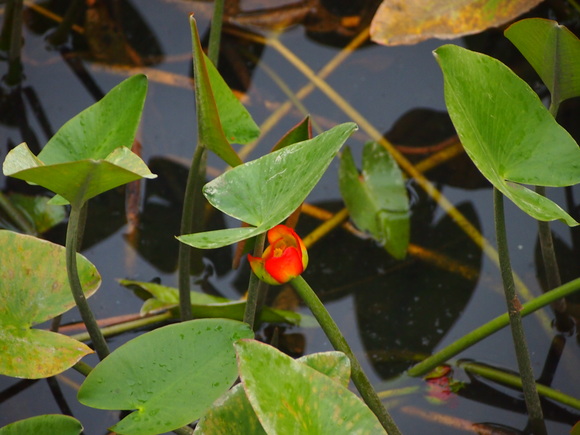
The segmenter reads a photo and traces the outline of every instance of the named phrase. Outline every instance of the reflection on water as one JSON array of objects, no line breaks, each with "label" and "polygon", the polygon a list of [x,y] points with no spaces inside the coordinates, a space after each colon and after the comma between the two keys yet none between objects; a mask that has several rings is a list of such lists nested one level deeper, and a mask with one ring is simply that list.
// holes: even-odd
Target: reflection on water
[{"label": "reflection on water", "polygon": [[[5,57],[0,60],[0,157],[4,158],[9,149],[25,140],[35,154],[65,121],[95,101],[123,77],[144,70],[150,78],[150,88],[139,136],[145,160],[159,179],[144,182],[134,232],[128,232],[126,195],[122,188],[92,200],[83,250],[98,266],[107,283],[91,301],[100,313],[136,313],[142,303],[113,282],[117,278],[157,280],[167,285],[176,285],[177,241],[185,181],[196,133],[187,12],[194,11],[206,36],[212,3],[175,0],[81,2],[78,11],[69,6],[75,2],[53,0],[25,7],[21,67],[12,75]],[[426,433],[435,414],[482,424],[502,433],[525,433],[525,409],[519,393],[499,386],[466,369],[455,367],[451,376],[465,386],[452,394],[458,400],[437,405],[425,398],[429,386],[422,380],[408,380],[401,375],[415,361],[506,310],[497,292],[499,271],[481,250],[417,183],[408,181],[411,203],[411,244],[407,258],[396,262],[377,243],[341,228],[335,231],[310,249],[310,264],[305,276],[334,314],[381,390],[408,385],[417,389],[392,409],[395,418],[405,433]],[[434,41],[403,48],[384,48],[365,43],[334,66],[325,80],[363,117],[394,144],[397,150],[449,198],[473,227],[487,238],[493,238],[489,187],[462,152],[444,108],[441,75],[429,52],[440,44]],[[365,28],[379,2],[374,0],[362,2],[311,0],[270,4],[257,0],[249,2],[227,2],[228,14],[220,58],[223,73],[242,98],[260,125],[283,108],[288,98],[280,83],[296,93],[310,82],[278,50],[267,43],[273,29],[285,28],[278,41],[318,72]],[[576,338],[557,335],[535,318],[528,321],[534,369],[545,383],[577,397],[580,393],[577,370],[580,352]],[[301,107],[312,115],[314,125],[324,129],[351,117],[316,88],[298,95],[302,104],[289,107],[250,154],[251,159],[267,151],[288,129],[304,117]],[[34,414],[59,412],[47,381],[19,381],[2,377],[0,381],[0,425]],[[535,294],[543,287],[543,272],[537,259],[536,224],[508,205],[508,225],[514,268]],[[244,261],[238,270],[231,272],[232,249],[226,248],[205,253],[192,267],[206,291],[231,297],[244,295],[249,271]],[[327,342],[316,330],[269,326],[259,332],[264,339],[276,341],[293,356],[326,348]],[[456,42],[489,53],[496,53],[543,92],[540,84],[499,32],[493,31]],[[74,384],[83,381],[78,375],[67,373],[59,379],[67,404],[91,433],[103,433],[119,416],[78,406]],[[509,335],[501,333],[484,341],[460,356],[503,367],[515,367]],[[555,242],[564,281],[578,277],[579,231],[554,224]],[[335,164],[308,200],[332,212],[341,209]],[[545,402],[546,416],[554,433],[565,433],[580,411]],[[59,15],[73,14],[75,26],[53,47],[45,38],[54,37],[57,25],[41,8]],[[279,307],[302,309],[295,295],[287,287],[271,288],[270,297]],[[554,192],[555,199],[578,218],[578,188]],[[578,133],[578,102],[564,103],[561,119],[574,135]],[[39,189],[0,175],[0,188],[5,192],[44,193]],[[216,212],[208,214],[207,229],[239,225]],[[356,157],[369,137],[368,130],[362,129],[348,142]],[[320,222],[309,216],[301,216],[297,231],[304,236]],[[45,237],[63,243],[64,223],[48,232]],[[579,295],[570,298],[570,313],[580,319]],[[210,157],[210,179],[224,168],[216,158]],[[114,338],[114,347],[132,337]],[[449,426],[438,433],[456,433]],[[551,312],[544,310],[544,319],[551,320]],[[73,311],[67,320],[79,320]]]}]

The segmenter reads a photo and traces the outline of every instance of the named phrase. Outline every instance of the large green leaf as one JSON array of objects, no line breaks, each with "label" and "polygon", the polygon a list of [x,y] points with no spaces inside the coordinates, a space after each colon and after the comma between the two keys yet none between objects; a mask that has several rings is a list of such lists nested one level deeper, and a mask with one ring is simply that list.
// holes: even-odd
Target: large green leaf
[{"label": "large green leaf", "polygon": [[363,152],[363,169],[360,175],[356,167],[349,148],[345,149],[342,154],[339,174],[340,190],[351,217],[354,222],[361,230],[368,231],[394,258],[401,259],[405,257],[409,241],[410,230],[409,217],[409,203],[406,189],[402,173],[388,151],[378,143],[366,143]]},{"label": "large green leaf", "polygon": [[[266,433],[260,423],[244,391],[242,384],[238,384],[213,404],[209,411],[205,414],[196,427],[195,433],[202,435],[219,435],[223,434],[236,435],[261,435]],[[347,388],[350,378],[350,362],[347,356],[340,352],[326,352],[307,355],[296,360],[322,373]]]},{"label": "large green leaf", "polygon": [[112,153],[118,147],[131,147],[140,119],[147,91],[147,79],[145,75],[139,74],[127,79],[112,89],[99,101],[80,113],[63,125],[44,147],[37,157],[45,164],[50,165],[86,159],[104,159]]},{"label": "large green leaf", "polygon": [[306,365],[296,361],[272,347],[253,340],[240,340],[235,345],[238,357],[239,373],[247,396],[263,427],[267,433],[280,434],[293,433],[316,434],[320,433],[377,434],[386,433],[376,417],[365,404],[353,393],[329,377]]},{"label": "large green leaf", "polygon": [[[243,321],[246,301],[236,301],[199,292],[190,291],[193,318],[224,318]],[[153,283],[128,280],[120,280],[121,284],[138,292],[146,292],[145,301],[141,309],[142,314],[173,308],[179,306],[179,289]],[[319,325],[313,317],[285,310],[263,307],[258,318],[259,322],[278,323],[286,323],[303,327],[315,327]]]},{"label": "large green leaf", "polygon": [[234,243],[265,232],[285,219],[301,204],[320,179],[341,146],[357,128],[354,123],[343,123],[312,139],[294,144],[232,169],[218,177],[204,186],[204,194],[210,203],[219,210],[242,221],[255,226],[220,230],[180,236],[179,240],[194,247],[206,249],[216,248]]},{"label": "large green leaf", "polygon": [[80,207],[87,200],[105,191],[126,183],[142,178],[155,178],[141,159],[130,151],[142,111],[147,89],[147,78],[140,73],[124,81],[111,90],[105,97],[70,120],[52,137],[36,158],[24,142],[9,152],[3,164],[4,174],[46,187],[59,195],[58,203],[70,202],[73,206]]},{"label": "large green leaf", "polygon": [[[192,36],[193,56],[193,65],[195,81],[195,91],[198,131],[198,137],[200,144],[206,147],[221,158],[231,166],[236,166],[242,164],[241,159],[233,149],[227,139],[224,132],[213,92],[206,62],[206,58],[203,52],[199,38],[196,21],[191,14],[190,23]],[[243,137],[244,133],[238,132],[233,129],[228,132],[235,139],[237,134]],[[231,121],[235,121],[237,117],[235,115]],[[229,116],[225,119],[230,122]],[[222,88],[221,93],[226,92]]]},{"label": "large green leaf", "polygon": [[539,75],[552,94],[552,100],[553,104],[559,105],[561,101],[580,95],[580,40],[564,26],[550,20],[535,18],[518,21],[513,24],[505,31],[505,35],[518,49],[526,58]]},{"label": "large green leaf", "polygon": [[200,418],[206,409],[233,384],[237,376],[234,348],[232,344],[235,340],[254,336],[247,324],[227,319],[199,319],[163,327],[143,335],[124,344],[96,366],[83,383],[78,394],[78,400],[85,405],[101,409],[111,409],[136,410],[110,429],[118,433],[138,435],[157,434],[173,430]]},{"label": "large green leaf", "polygon": [[445,98],[448,110],[466,152],[486,178],[525,212],[538,220],[547,221],[558,219],[571,226],[578,223],[555,203],[522,185],[565,186],[580,183],[580,150],[574,140],[554,119],[531,88],[503,64],[493,58],[452,45],[444,45],[434,52],[444,74]]},{"label": "large green leaf", "polygon": [[[8,376],[28,378],[40,378],[52,376],[69,368],[84,356],[93,352],[88,346],[61,334],[31,328],[32,326],[46,321],[72,308],[75,304],[69,285],[66,270],[65,249],[61,246],[29,236],[19,234],[4,230],[0,230],[0,314],[0,347],[2,354],[0,361],[0,373]],[[79,277],[87,297],[93,294],[99,287],[101,279],[95,267],[81,255],[77,254]]]},{"label": "large green leaf", "polygon": [[108,190],[141,178],[155,178],[143,161],[126,147],[120,147],[115,149],[103,159],[98,160],[90,159],[56,163],[47,165],[38,158],[33,155],[26,144],[22,143],[8,153],[3,166],[3,170],[5,175],[24,180],[28,182],[40,185],[56,193],[61,196],[73,205],[79,207],[89,199]]},{"label": "large green leaf", "polygon": [[78,435],[82,432],[83,428],[80,422],[73,417],[62,415],[42,415],[20,420],[0,428],[0,435],[20,435],[24,434],[47,435]]}]

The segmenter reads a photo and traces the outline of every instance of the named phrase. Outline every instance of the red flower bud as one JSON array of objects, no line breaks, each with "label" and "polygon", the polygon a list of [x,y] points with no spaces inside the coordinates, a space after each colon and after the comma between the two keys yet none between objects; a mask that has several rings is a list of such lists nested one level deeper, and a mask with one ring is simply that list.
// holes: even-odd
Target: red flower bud
[{"label": "red flower bud", "polygon": [[248,255],[249,262],[254,273],[262,280],[269,284],[276,285],[283,284],[300,275],[306,267],[308,262],[308,255],[305,247],[299,236],[290,228],[284,225],[278,225],[268,231],[267,237],[270,245],[265,250],[261,258]]}]

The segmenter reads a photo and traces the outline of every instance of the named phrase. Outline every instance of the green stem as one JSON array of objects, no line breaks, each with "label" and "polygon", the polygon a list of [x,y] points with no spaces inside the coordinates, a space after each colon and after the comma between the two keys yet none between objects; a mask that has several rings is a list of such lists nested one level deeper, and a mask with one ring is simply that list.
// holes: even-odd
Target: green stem
[{"label": "green stem", "polygon": [[[108,337],[121,334],[127,332],[132,331],[136,329],[141,328],[172,319],[174,316],[171,311],[166,311],[166,312],[159,314],[125,322],[119,324],[101,328],[101,332],[104,337]],[[91,338],[87,332],[71,335],[70,337],[78,341],[86,341]]]},{"label": "green stem", "polygon": [[51,44],[55,46],[61,45],[65,43],[68,35],[73,25],[80,13],[83,5],[83,0],[72,0],[68,7],[63,19],[60,23],[55,31],[50,35],[48,39]]},{"label": "green stem", "polygon": [[[522,389],[522,381],[519,376],[488,366],[471,362],[462,362],[457,365],[468,372],[476,374],[496,382],[516,388]],[[573,407],[580,410],[580,400],[549,387],[541,384],[536,384],[537,391],[540,395],[558,402],[567,406]]]},{"label": "green stem", "polygon": [[208,57],[217,68],[218,64],[218,61],[223,20],[224,0],[215,0],[214,5],[214,10],[211,24],[209,40],[208,47]]},{"label": "green stem", "polygon": [[[264,293],[267,285],[260,280],[252,271],[251,273],[248,288],[248,292],[243,321],[249,325],[252,329],[254,328],[255,320],[258,309],[259,301],[261,298],[261,293]],[[261,257],[263,253],[266,233],[262,233],[255,238],[253,257]]]},{"label": "green stem", "polygon": [[78,230],[83,211],[76,206],[71,206],[71,211],[67,228],[66,239],[66,261],[69,284],[77,307],[89,334],[94,347],[100,359],[104,359],[109,353],[108,347],[85,297],[78,274],[77,263],[77,252]]},{"label": "green stem", "polygon": [[[8,53],[9,67],[8,72],[5,77],[5,81],[10,85],[15,85],[20,83],[22,79],[22,73],[21,52],[22,46],[23,0],[12,0],[8,2],[4,26],[2,32],[4,43],[8,43]],[[8,41],[4,39],[8,36]]]},{"label": "green stem", "polygon": [[[561,285],[561,280],[549,222],[538,221],[539,230],[538,232],[547,285],[550,290]],[[558,330],[564,332],[571,331],[574,326],[574,322],[567,312],[566,302],[563,298],[552,303],[552,308],[555,315],[555,325]],[[552,98],[549,109],[552,116],[556,119],[559,108],[559,102],[554,100],[554,94]],[[536,186],[535,191],[540,195],[545,196],[545,186]]]},{"label": "green stem", "polygon": [[[207,153],[205,146],[199,142],[194,153],[187,181],[181,223],[181,234],[183,235],[201,231],[203,226],[203,208],[204,204],[202,190],[202,186],[205,182]],[[178,280],[181,320],[183,321],[192,319],[190,288],[190,268],[194,252],[201,252],[181,242],[179,249],[179,271]],[[223,13],[223,0],[216,0],[214,7],[214,12],[210,34],[208,57],[217,68]]]},{"label": "green stem", "polygon": [[331,343],[335,349],[344,353],[349,357],[351,364],[352,379],[366,404],[375,414],[387,432],[391,435],[400,434],[398,427],[385,408],[343,335],[334,321],[318,297],[301,275],[289,282],[291,284],[309,308],[322,328]]},{"label": "green stem", "polygon": [[547,434],[535,381],[521,317],[521,305],[515,290],[515,286],[510,262],[506,231],[503,201],[503,195],[498,189],[494,188],[494,213],[498,253],[501,272],[515,351],[522,383],[523,392],[533,434]]},{"label": "green stem", "polygon": [[[407,371],[408,375],[414,377],[422,376],[466,349],[495,333],[509,324],[509,315],[506,313],[499,316],[474,330],[455,341],[443,349],[414,366]],[[546,293],[528,302],[522,306],[521,315],[526,316],[548,305],[555,300],[565,297],[579,290],[580,290],[580,277]]]},{"label": "green stem", "polygon": [[[200,175],[200,168],[205,158],[205,152],[204,147],[198,144],[195,151],[189,173],[187,181],[182,214],[180,234],[184,235],[193,233],[194,223],[194,217],[199,216],[199,220],[202,220],[203,215],[196,206],[196,192],[201,193],[201,187],[205,178]],[[179,270],[178,282],[180,306],[181,320],[185,321],[192,319],[190,288],[190,275],[191,261],[193,248],[181,242],[179,248],[179,256],[178,260]]]},{"label": "green stem", "polygon": [[[552,234],[549,222],[538,221],[538,232],[543,262],[546,278],[547,288],[552,289],[558,287],[562,284],[554,246]],[[555,318],[555,325],[558,330],[564,332],[573,330],[574,323],[567,311],[567,305],[565,299],[562,298],[551,303]],[[536,186],[536,193],[545,197],[545,186]]]},{"label": "green stem", "polygon": [[83,376],[87,377],[89,374],[93,369],[93,367],[82,361],[79,361],[75,364],[74,364],[72,368],[83,375]]}]

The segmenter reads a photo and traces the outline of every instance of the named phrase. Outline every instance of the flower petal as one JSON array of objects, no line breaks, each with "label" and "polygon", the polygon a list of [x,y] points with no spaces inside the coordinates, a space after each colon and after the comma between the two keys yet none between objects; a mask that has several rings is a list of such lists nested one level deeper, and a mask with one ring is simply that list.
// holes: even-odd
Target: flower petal
[{"label": "flower petal", "polygon": [[284,250],[281,256],[268,259],[265,263],[265,269],[268,274],[280,284],[285,283],[301,274],[304,269],[302,261],[302,256],[299,250],[294,247],[289,247]]},{"label": "flower petal", "polygon": [[258,257],[254,257],[248,254],[248,259],[252,270],[257,277],[261,280],[269,284],[274,285],[279,285],[280,283],[273,278],[266,270],[263,258]]},{"label": "flower petal", "polygon": [[286,246],[291,246],[298,247],[298,242],[299,238],[292,228],[288,227],[284,225],[280,224],[270,229],[267,234],[268,242],[272,245],[281,239],[285,242]]}]

